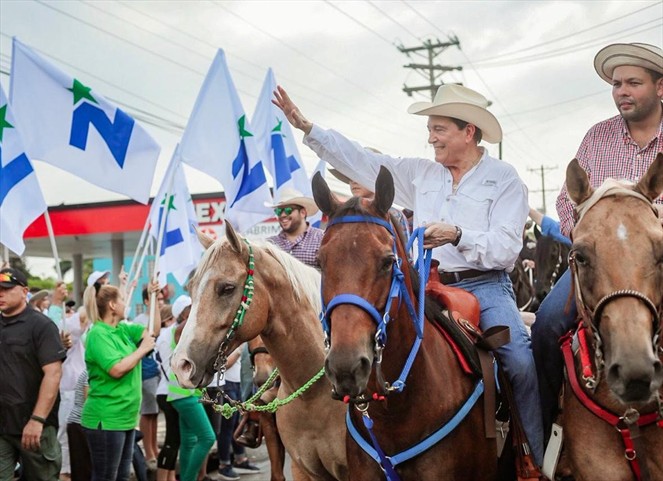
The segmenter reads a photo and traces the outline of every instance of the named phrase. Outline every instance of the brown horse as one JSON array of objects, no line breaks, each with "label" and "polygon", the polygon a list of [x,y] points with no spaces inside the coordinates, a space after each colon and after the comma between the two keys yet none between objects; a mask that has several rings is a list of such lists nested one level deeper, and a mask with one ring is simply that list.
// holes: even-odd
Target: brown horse
[{"label": "brown horse", "polygon": [[663,480],[663,430],[661,406],[663,376],[661,338],[661,321],[663,298],[663,228],[652,203],[663,191],[663,154],[659,154],[644,177],[634,186],[609,180],[594,192],[586,174],[574,159],[567,169],[567,182],[570,198],[578,205],[579,219],[574,229],[570,264],[575,281],[576,298],[582,323],[576,335],[580,353],[576,356],[568,340],[563,349],[569,374],[564,391],[563,422],[566,454],[576,480]]},{"label": "brown horse", "polygon": [[[192,310],[186,327],[172,357],[173,370],[183,386],[206,386],[215,370],[223,367],[226,356],[241,343],[260,335],[279,369],[281,376],[279,398],[287,397],[311,380],[322,368],[324,361],[323,333],[318,318],[320,307],[320,275],[316,270],[303,264],[271,244],[250,244],[236,234],[230,224],[226,222],[226,238],[215,242],[202,238],[206,251],[191,282]],[[279,432],[293,463],[294,479],[326,480],[344,480],[348,477],[344,442],[346,429],[343,420],[344,408],[330,398],[331,384],[323,377],[290,403],[279,408],[276,414]]]},{"label": "brown horse", "polygon": [[[349,417],[359,436],[349,435],[347,446],[350,480],[385,480],[385,475],[376,459],[382,459],[363,421],[369,418],[373,423],[372,432],[379,446],[395,466],[396,476],[387,474],[387,479],[427,481],[452,480],[488,480],[496,478],[497,464],[495,439],[486,439],[481,403],[472,404],[467,402],[476,392],[476,381],[462,372],[452,350],[439,331],[427,321],[422,321],[423,338],[408,375],[404,380],[405,388],[399,393],[395,383],[385,392],[384,378],[392,382],[400,376],[419,337],[405,300],[396,300],[387,307],[393,273],[402,266],[403,282],[413,300],[413,280],[408,268],[407,255],[400,236],[393,234],[393,224],[387,220],[394,195],[393,179],[387,169],[382,168],[375,183],[375,200],[353,198],[341,206],[319,174],[314,177],[313,190],[316,203],[330,219],[319,253],[322,270],[323,302],[327,307],[325,318],[328,324],[330,348],[325,362],[326,372],[334,387],[335,394],[358,407],[349,409]],[[441,440],[413,456],[403,452],[413,447],[418,452],[423,440],[440,432],[463,406],[467,406],[468,415]],[[391,318],[385,327],[382,323],[388,313]],[[374,392],[378,400],[371,400]]]}]

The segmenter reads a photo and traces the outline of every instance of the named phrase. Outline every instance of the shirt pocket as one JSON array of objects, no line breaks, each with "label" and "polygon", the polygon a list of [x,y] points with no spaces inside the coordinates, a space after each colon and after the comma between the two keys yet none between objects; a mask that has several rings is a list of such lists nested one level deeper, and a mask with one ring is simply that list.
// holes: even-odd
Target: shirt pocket
[{"label": "shirt pocket", "polygon": [[479,185],[462,192],[457,193],[457,208],[454,213],[454,220],[462,227],[472,230],[487,231],[490,225],[489,220],[492,206],[496,196],[496,188],[492,186]]},{"label": "shirt pocket", "polygon": [[4,341],[5,346],[12,354],[17,355],[24,357],[28,355],[30,351],[31,343],[30,339],[20,338],[6,338]]},{"label": "shirt pocket", "polygon": [[439,198],[443,185],[441,180],[436,180],[420,178],[416,178],[413,182],[416,190],[415,207],[414,211],[415,221],[414,227],[418,227],[425,222],[429,222],[439,220],[439,213],[441,209]]}]

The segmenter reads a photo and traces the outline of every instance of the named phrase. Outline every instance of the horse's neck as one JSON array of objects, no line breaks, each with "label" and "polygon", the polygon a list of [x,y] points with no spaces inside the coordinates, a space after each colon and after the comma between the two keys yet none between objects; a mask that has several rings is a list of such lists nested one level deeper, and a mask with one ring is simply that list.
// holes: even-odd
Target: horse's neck
[{"label": "horse's neck", "polygon": [[273,275],[265,280],[265,295],[269,296],[270,302],[267,324],[261,335],[269,352],[279,369],[281,377],[283,383],[295,389],[301,386],[323,367],[324,361],[324,339],[318,313],[307,298],[297,299],[289,282],[286,275]]}]

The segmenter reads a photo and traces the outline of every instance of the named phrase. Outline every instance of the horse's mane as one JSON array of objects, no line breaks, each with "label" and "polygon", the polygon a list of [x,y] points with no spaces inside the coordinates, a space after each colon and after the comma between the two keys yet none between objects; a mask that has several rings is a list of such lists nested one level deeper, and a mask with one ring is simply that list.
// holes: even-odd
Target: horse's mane
[{"label": "horse's mane", "polygon": [[[320,273],[315,269],[304,264],[271,243],[262,241],[250,241],[253,247],[264,251],[278,262],[284,268],[288,280],[293,290],[296,300],[308,299],[316,312],[321,312],[321,301],[320,294],[321,286]],[[221,259],[221,248],[230,242],[225,237],[214,242],[205,252],[190,282],[193,286],[199,283],[204,272]]]},{"label": "horse's mane", "polygon": [[288,280],[293,290],[296,300],[307,299],[311,304],[316,312],[321,312],[321,275],[316,269],[301,262],[293,256],[287,253],[274,244],[264,241],[259,242],[251,241],[254,246],[264,251],[275,259],[284,269]]}]

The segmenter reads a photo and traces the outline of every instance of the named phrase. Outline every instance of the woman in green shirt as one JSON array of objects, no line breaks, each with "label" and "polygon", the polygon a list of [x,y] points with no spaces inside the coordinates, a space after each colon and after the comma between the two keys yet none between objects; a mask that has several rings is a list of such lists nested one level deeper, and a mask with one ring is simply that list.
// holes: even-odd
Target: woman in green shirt
[{"label": "woman in green shirt", "polygon": [[[92,461],[92,481],[128,481],[134,445],[134,432],[137,422],[141,400],[141,359],[155,347],[155,338],[141,325],[122,322],[125,310],[125,303],[119,288],[108,285],[92,285],[87,288],[84,294],[85,307],[90,318],[96,321],[87,336],[85,358],[89,379],[89,393],[84,405],[81,422],[88,440]],[[154,324],[157,336],[161,321],[157,319]]]}]

